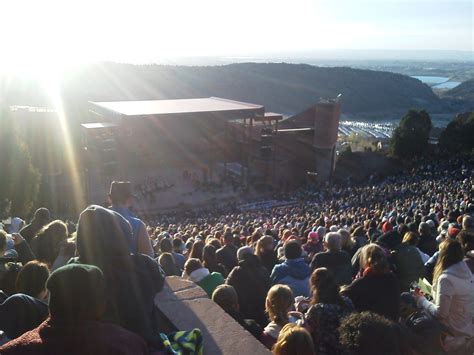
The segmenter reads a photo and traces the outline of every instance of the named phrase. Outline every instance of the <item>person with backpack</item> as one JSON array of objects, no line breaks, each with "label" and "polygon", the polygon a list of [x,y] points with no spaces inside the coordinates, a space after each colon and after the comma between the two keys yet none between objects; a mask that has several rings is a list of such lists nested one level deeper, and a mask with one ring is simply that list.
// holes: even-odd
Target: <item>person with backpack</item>
[{"label": "person with backpack", "polygon": [[110,187],[109,198],[111,202],[111,206],[109,208],[124,217],[130,224],[132,228],[132,234],[133,238],[129,242],[129,248],[132,253],[141,253],[154,258],[154,253],[153,249],[145,224],[130,211],[133,199],[132,186],[129,181],[113,181]]}]

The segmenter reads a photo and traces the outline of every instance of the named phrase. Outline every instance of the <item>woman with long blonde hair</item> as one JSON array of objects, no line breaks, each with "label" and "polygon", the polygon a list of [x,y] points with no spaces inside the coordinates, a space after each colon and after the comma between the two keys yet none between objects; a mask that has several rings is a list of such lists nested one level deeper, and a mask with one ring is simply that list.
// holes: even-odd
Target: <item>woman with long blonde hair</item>
[{"label": "woman with long blonde hair", "polygon": [[428,301],[424,296],[419,293],[415,293],[418,307],[425,310],[450,329],[450,334],[445,337],[443,344],[446,351],[457,351],[464,348],[470,340],[472,341],[474,337],[474,327],[473,323],[474,315],[474,278],[469,268],[463,260],[464,254],[461,246],[458,241],[449,238],[440,243],[438,259],[435,266],[433,278],[433,302]]},{"label": "woman with long blonde hair", "polygon": [[270,321],[270,322],[264,329],[261,340],[270,350],[275,343],[282,328],[289,323],[296,323],[299,318],[297,312],[290,312],[291,309],[294,303],[294,297],[293,293],[289,287],[285,285],[278,284],[271,287],[267,295],[265,305],[266,312]]},{"label": "woman with long blonde hair", "polygon": [[287,323],[282,329],[275,344],[272,349],[272,355],[315,355],[313,342],[309,333],[306,329],[297,325],[292,323]]}]

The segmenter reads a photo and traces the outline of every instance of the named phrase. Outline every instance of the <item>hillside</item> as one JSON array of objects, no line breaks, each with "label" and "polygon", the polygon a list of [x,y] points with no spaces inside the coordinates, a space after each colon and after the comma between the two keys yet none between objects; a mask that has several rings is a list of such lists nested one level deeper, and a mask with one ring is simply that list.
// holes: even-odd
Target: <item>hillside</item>
[{"label": "hillside", "polygon": [[[428,87],[417,80],[404,75],[377,71],[354,69],[344,67],[328,68],[299,64],[272,63],[266,64],[247,63],[204,67],[190,66],[140,65],[109,63],[104,63],[86,67],[67,76],[62,83],[63,97],[68,104],[82,111],[84,102],[89,101],[186,98],[216,96],[266,105],[267,110],[288,114],[296,113],[317,101],[319,97],[334,97],[340,93],[343,94],[343,112],[347,114],[370,114],[375,115],[400,114],[411,108],[423,108],[435,113],[443,109],[443,103]],[[25,89],[24,85],[13,86],[8,99],[17,104],[37,104],[45,99],[38,96],[36,88]]]},{"label": "hillside", "polygon": [[474,79],[470,79],[470,80],[465,81],[456,87],[448,91],[443,95],[447,97],[453,98],[470,101],[474,102]]}]

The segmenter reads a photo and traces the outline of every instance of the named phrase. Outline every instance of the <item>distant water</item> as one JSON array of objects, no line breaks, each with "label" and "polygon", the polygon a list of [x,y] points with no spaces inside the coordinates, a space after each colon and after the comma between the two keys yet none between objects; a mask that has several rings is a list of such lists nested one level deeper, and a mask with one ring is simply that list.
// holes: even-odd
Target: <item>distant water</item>
[{"label": "distant water", "polygon": [[451,89],[459,85],[460,83],[461,82],[454,81],[450,81],[450,77],[432,76],[412,76],[412,77],[417,79],[428,85],[433,88],[438,89]]}]

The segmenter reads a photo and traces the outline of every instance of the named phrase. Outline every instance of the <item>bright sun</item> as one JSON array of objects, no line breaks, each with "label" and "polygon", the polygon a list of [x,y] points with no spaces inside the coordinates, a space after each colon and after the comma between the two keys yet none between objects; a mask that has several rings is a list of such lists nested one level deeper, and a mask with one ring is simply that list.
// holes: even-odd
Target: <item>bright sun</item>
[{"label": "bright sun", "polygon": [[[209,0],[194,1],[188,0],[66,0],[0,0],[0,41],[3,50],[0,56],[0,70],[40,75],[63,70],[69,66],[86,62],[107,60],[133,63],[154,62],[169,58],[188,56],[244,55],[271,50],[278,51],[330,43],[325,34],[316,41],[314,35],[327,24],[318,8],[320,1],[300,0],[295,4],[282,0],[251,0],[231,1]],[[287,24],[288,19],[298,20],[298,28]],[[358,29],[351,27],[353,33]]]}]

